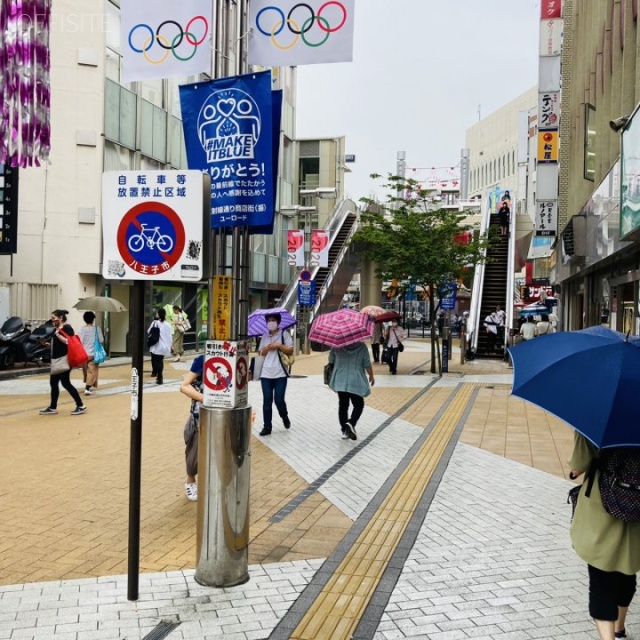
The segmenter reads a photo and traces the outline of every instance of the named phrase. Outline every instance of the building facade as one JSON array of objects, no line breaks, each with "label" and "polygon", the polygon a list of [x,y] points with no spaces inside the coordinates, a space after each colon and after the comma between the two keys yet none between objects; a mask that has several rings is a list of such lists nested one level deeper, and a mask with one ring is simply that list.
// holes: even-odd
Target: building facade
[{"label": "building facade", "polygon": [[633,112],[640,99],[639,58],[638,0],[604,0],[595,3],[588,0],[563,0],[564,40],[562,59],[562,104],[559,200],[559,237],[554,254],[553,280],[560,285],[565,329],[577,329],[603,323],[616,330],[640,334],[639,312],[640,248],[632,236],[620,236],[620,190],[622,177],[620,167],[621,127],[609,124]]},{"label": "building facade", "polygon": [[[132,282],[114,282],[102,279],[101,180],[103,171],[183,169],[187,166],[178,90],[180,84],[247,72],[245,34],[241,34],[248,6],[247,0],[231,3],[213,2],[217,16],[224,15],[224,33],[219,19],[213,21],[215,29],[211,73],[200,76],[129,83],[123,81],[120,42],[120,0],[100,0],[90,6],[80,0],[60,0],[55,3],[51,21],[51,121],[52,139],[50,161],[40,168],[20,170],[17,254],[0,257],[0,320],[14,314],[34,323],[45,321],[53,308],[69,309],[71,323],[81,325],[81,313],[71,309],[83,297],[106,294],[116,298],[128,306]],[[286,261],[286,231],[292,224],[291,220],[276,214],[274,234],[252,236],[253,272],[251,278],[251,299],[254,308],[266,303],[287,285],[292,272]],[[295,135],[296,68],[272,69],[273,89],[283,89],[283,102],[277,204],[296,202],[297,169]],[[169,282],[148,287],[146,312],[150,318],[154,307],[177,304],[186,309],[194,327],[196,340],[205,333],[207,289],[205,283],[182,284]],[[129,353],[129,313],[119,313],[104,318],[111,354]]]}]

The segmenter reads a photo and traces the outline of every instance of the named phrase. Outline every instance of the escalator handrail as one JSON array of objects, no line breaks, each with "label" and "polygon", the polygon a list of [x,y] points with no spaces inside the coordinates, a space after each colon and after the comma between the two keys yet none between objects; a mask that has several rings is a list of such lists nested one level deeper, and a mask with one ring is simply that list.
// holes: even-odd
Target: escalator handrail
[{"label": "escalator handrail", "polygon": [[[332,245],[349,212],[357,211],[356,204],[351,200],[346,198],[336,204],[328,224],[329,238],[329,248]],[[297,287],[303,267],[296,270],[287,286],[280,297],[279,306],[286,308],[293,315],[295,315],[297,300]],[[311,271],[313,279],[317,274],[319,268],[315,266]]]}]

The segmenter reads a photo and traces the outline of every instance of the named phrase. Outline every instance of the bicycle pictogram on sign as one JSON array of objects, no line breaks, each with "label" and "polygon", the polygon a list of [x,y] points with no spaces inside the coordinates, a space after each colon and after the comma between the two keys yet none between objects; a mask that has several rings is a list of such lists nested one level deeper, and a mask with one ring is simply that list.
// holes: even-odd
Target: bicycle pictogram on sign
[{"label": "bicycle pictogram on sign", "polygon": [[179,216],[172,208],[163,203],[150,201],[136,205],[125,214],[118,227],[117,236],[118,251],[128,267],[139,273],[151,276],[168,271],[177,264],[183,254],[185,246],[185,229]]}]

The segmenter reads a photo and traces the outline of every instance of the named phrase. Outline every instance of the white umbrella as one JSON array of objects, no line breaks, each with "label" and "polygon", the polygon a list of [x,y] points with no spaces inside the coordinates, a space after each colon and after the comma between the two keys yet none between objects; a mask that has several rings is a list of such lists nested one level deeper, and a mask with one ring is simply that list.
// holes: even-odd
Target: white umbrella
[{"label": "white umbrella", "polygon": [[100,312],[118,312],[127,311],[127,308],[119,301],[113,298],[102,296],[94,296],[92,297],[84,298],[74,305],[74,308],[81,310],[88,310]]}]

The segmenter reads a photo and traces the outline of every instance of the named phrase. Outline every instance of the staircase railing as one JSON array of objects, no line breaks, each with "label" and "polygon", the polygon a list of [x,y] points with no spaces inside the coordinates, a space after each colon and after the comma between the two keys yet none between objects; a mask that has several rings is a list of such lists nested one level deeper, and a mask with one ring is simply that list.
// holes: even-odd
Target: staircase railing
[{"label": "staircase railing", "polygon": [[[347,216],[351,213],[357,213],[357,208],[355,203],[349,199],[344,199],[337,204],[331,216],[327,230],[329,231],[329,248],[332,245]],[[278,306],[286,308],[293,315],[295,315],[297,302],[297,287],[303,267],[295,272],[280,298]],[[320,267],[314,267],[311,272],[314,279]],[[339,264],[343,254],[342,250],[334,264]],[[321,299],[318,294],[317,299]]]}]

